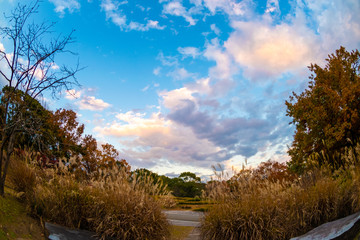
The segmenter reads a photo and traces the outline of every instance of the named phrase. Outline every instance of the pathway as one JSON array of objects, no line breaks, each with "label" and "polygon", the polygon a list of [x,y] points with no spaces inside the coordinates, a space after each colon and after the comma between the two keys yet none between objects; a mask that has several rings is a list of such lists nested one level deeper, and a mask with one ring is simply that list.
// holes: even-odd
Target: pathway
[{"label": "pathway", "polygon": [[168,211],[163,211],[163,212],[166,216],[171,224],[177,226],[189,226],[194,227],[193,231],[189,234],[185,240],[199,240],[200,238],[200,232],[199,228],[200,226],[200,222],[201,218],[205,215],[201,212],[185,211],[173,210],[166,210]]},{"label": "pathway", "polygon": [[[204,214],[200,212],[186,211],[170,210],[162,211],[166,216],[170,224],[177,226],[187,226],[194,227],[193,231],[189,235],[185,240],[200,240],[200,232],[199,228],[200,224],[200,221]],[[49,239],[52,240],[96,240],[93,233],[88,231],[71,229],[54,224],[46,223],[45,226],[49,233]]]}]

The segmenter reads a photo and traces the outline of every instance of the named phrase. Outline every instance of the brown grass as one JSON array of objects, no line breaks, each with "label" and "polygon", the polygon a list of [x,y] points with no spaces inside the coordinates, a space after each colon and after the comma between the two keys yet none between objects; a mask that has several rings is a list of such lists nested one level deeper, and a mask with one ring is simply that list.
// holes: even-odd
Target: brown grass
[{"label": "brown grass", "polygon": [[[33,197],[31,199],[27,198],[27,202],[31,210],[33,215],[44,218],[48,221],[74,228],[82,228],[94,231],[103,239],[167,239],[169,235],[169,225],[165,217],[161,211],[161,204],[155,198],[148,193],[149,189],[145,190],[147,184],[154,184],[147,182],[130,182],[126,173],[113,170],[105,171],[92,180],[78,182],[76,176],[72,174],[63,166],[58,169],[37,169],[22,162],[17,163],[13,160],[14,164],[9,178],[22,180],[23,173],[31,172],[27,178],[33,180],[35,175],[35,183],[28,187],[22,183],[15,187],[20,191],[30,192]],[[151,193],[157,193],[154,186]]]},{"label": "brown grass", "polygon": [[346,216],[360,209],[359,197],[360,193],[360,167],[352,167],[332,173],[325,169],[313,171],[293,182],[276,182],[265,179],[252,178],[248,171],[228,181],[216,181],[209,185],[207,196],[213,201],[217,202],[205,217],[202,223],[202,234],[204,239],[287,239],[300,235],[321,224],[330,221]]}]

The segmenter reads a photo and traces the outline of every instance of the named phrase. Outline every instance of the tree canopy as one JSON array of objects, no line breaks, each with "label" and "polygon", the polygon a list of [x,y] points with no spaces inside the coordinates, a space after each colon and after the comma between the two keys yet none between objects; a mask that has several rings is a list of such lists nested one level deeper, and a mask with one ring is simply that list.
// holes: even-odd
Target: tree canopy
[{"label": "tree canopy", "polygon": [[[4,48],[0,49],[0,62],[3,67],[0,70],[0,78],[9,88],[3,91],[1,97],[1,114],[0,167],[0,195],[4,195],[4,185],[11,155],[14,150],[15,141],[22,133],[31,133],[36,127],[36,122],[31,122],[32,118],[27,118],[25,113],[29,111],[26,104],[18,104],[21,97],[37,99],[41,97],[44,92],[48,91],[55,95],[62,91],[71,89],[74,85],[78,85],[76,80],[75,75],[79,70],[78,65],[75,69],[70,68],[65,65],[59,67],[55,62],[55,57],[59,54],[68,52],[67,45],[73,42],[72,32],[67,35],[54,38],[51,36],[52,32],[53,23],[41,23],[31,22],[31,17],[38,12],[39,0],[29,4],[18,4],[16,8],[12,11],[10,15],[5,15],[6,24],[0,26],[0,40],[4,40],[9,43]],[[35,103],[31,101],[26,102],[30,104]]]},{"label": "tree canopy", "polygon": [[[288,152],[291,157],[290,168],[296,171],[301,171],[312,154],[321,153],[322,157],[318,158],[319,164],[329,164],[334,167],[339,167],[343,164],[340,159],[335,157],[334,152],[343,152],[345,148],[354,144],[359,140],[360,131],[360,54],[358,50],[350,52],[346,51],[344,47],[340,47],[335,53],[328,56],[325,67],[323,68],[316,64],[312,64],[309,68],[312,73],[310,77],[310,81],[307,89],[298,96],[295,92],[286,103],[287,107],[287,115],[293,118],[292,122],[296,127],[294,138],[292,145]],[[330,156],[325,159],[324,155]]]}]

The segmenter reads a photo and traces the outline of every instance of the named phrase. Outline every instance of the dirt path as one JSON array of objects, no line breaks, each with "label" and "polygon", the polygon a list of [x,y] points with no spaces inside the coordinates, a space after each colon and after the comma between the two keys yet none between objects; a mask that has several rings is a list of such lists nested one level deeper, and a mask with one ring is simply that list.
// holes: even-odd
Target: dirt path
[{"label": "dirt path", "polygon": [[171,210],[166,210],[168,211],[163,211],[166,216],[171,224],[177,226],[189,226],[194,227],[194,228],[190,234],[184,239],[186,240],[199,240],[200,238],[200,231],[199,229],[200,225],[200,221],[204,214],[200,212],[187,211]]}]

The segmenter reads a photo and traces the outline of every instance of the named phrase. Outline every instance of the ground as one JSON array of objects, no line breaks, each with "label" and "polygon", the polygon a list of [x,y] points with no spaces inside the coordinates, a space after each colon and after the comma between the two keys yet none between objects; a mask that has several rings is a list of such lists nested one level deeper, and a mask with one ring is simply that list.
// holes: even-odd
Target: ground
[{"label": "ground", "polygon": [[[0,240],[21,240],[25,239],[40,240],[45,240],[44,228],[41,226],[40,221],[33,218],[27,215],[26,207],[23,203],[19,202],[14,193],[7,187],[5,197],[0,197]],[[179,226],[171,226],[171,240],[181,240],[185,239],[192,231],[195,227]],[[184,204],[185,208],[186,209],[196,207],[203,204],[199,201],[199,205],[195,204],[191,206],[191,200],[189,199],[179,199],[182,203],[188,202],[190,205]],[[185,209],[180,207],[183,205],[180,204],[179,209]]]},{"label": "ground", "polygon": [[9,189],[6,189],[5,197],[0,197],[0,240],[24,239],[41,240],[45,239],[44,231],[39,221],[27,215],[26,210],[24,205],[16,199]]},{"label": "ground", "polygon": [[170,233],[171,231],[171,236],[170,240],[182,240],[186,239],[187,236],[191,233],[194,228],[195,227],[181,226],[171,226]]}]

